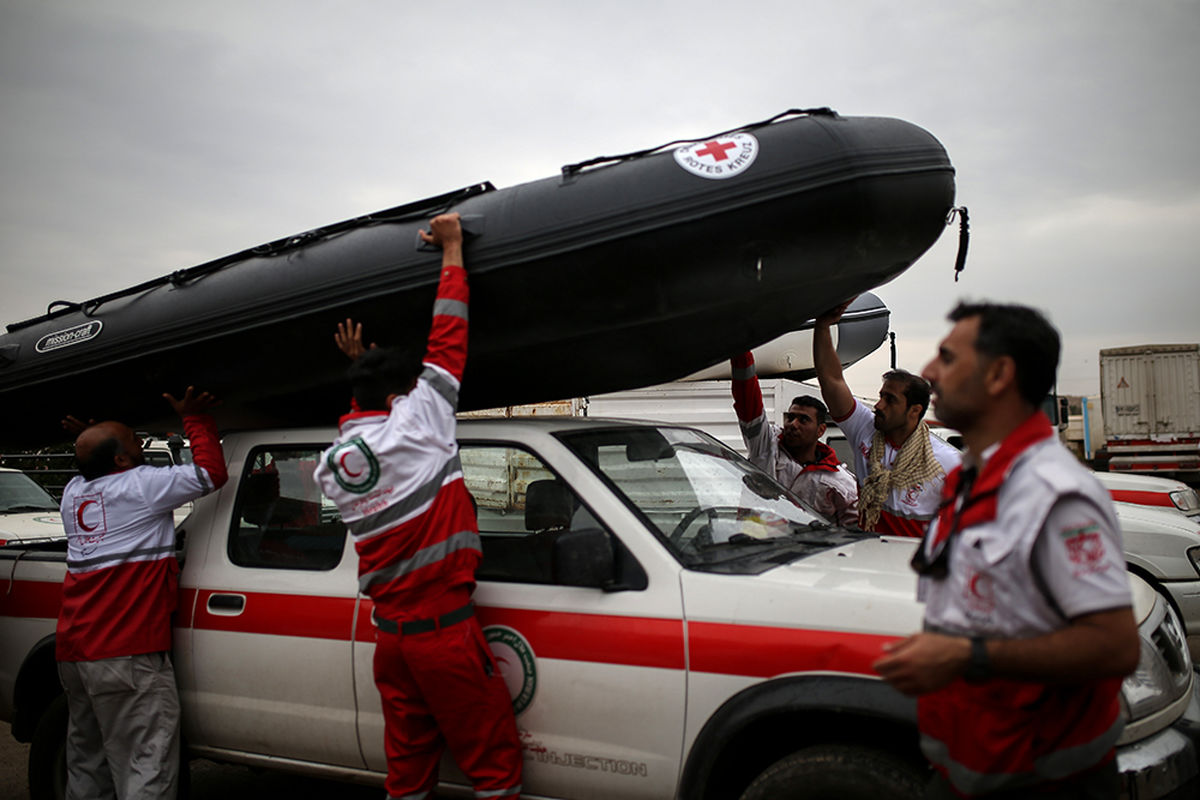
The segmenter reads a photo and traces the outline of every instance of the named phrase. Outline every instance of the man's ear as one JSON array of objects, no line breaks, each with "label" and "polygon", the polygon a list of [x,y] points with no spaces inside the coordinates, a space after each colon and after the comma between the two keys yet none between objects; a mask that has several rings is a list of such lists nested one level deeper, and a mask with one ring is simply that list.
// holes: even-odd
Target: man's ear
[{"label": "man's ear", "polygon": [[991,359],[984,369],[984,386],[987,393],[994,396],[1002,394],[1010,387],[1017,389],[1017,380],[1015,360],[1011,356],[1002,355]]}]

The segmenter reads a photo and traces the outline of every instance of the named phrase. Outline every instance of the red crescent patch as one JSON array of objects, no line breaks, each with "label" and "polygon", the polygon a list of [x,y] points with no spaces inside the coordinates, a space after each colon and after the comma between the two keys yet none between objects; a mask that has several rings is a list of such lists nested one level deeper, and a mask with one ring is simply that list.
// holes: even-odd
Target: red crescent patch
[{"label": "red crescent patch", "polygon": [[97,504],[95,500],[86,500],[78,506],[76,513],[78,527],[84,531],[89,532],[94,532],[97,526],[90,526],[85,523],[83,517],[85,511],[88,506]]},{"label": "red crescent patch", "polygon": [[354,472],[346,465],[345,460],[351,453],[350,451],[346,451],[339,457],[339,464],[341,468],[346,475],[352,478],[356,478],[362,475],[362,471]]}]

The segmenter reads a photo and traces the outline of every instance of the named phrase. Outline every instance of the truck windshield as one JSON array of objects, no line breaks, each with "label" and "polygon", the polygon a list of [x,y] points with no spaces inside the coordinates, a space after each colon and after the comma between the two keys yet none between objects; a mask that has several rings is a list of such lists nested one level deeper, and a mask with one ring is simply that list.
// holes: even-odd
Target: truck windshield
[{"label": "truck windshield", "polygon": [[58,511],[58,505],[48,493],[34,481],[23,473],[15,472],[0,472],[0,513],[11,513],[31,511]]},{"label": "truck windshield", "polygon": [[676,556],[687,566],[711,565],[745,557],[754,551],[774,550],[773,545],[820,544],[828,546],[830,523],[745,459],[706,434],[688,428],[625,426],[559,434],[559,439],[603,478],[647,521]]}]

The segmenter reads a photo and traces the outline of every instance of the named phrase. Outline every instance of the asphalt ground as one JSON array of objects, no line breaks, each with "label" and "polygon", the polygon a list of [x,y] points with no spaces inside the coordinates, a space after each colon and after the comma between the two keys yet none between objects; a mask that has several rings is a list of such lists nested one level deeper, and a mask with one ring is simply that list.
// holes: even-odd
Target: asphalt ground
[{"label": "asphalt ground", "polygon": [[[205,760],[192,760],[191,765],[191,799],[196,800],[290,800],[309,798],[336,798],[340,800],[380,800],[385,794],[383,788],[337,783],[277,772],[254,770],[239,766],[219,764]],[[29,746],[15,741],[8,723],[0,723],[0,800],[24,800],[28,799],[27,762]]]}]

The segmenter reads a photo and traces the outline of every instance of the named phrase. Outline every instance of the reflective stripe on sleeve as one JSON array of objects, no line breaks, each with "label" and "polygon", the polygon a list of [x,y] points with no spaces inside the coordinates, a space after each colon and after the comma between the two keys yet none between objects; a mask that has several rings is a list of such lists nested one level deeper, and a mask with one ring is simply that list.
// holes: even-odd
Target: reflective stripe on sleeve
[{"label": "reflective stripe on sleeve", "polygon": [[758,437],[766,420],[765,413],[750,422],[738,421],[745,438],[753,439]]},{"label": "reflective stripe on sleeve", "polygon": [[201,486],[205,488],[206,493],[213,491],[213,483],[210,479],[207,472],[198,464],[194,463],[192,465],[194,468],[197,479]]},{"label": "reflective stripe on sleeve", "polygon": [[449,403],[452,408],[457,408],[458,400],[458,387],[443,374],[430,367],[426,367],[420,377],[429,383],[431,387]]},{"label": "reflective stripe on sleeve", "polygon": [[756,377],[756,366],[752,363],[744,367],[731,367],[731,376],[733,380],[744,381]]},{"label": "reflective stripe on sleeve", "polygon": [[446,315],[460,318],[464,320],[468,320],[468,304],[463,301],[445,298],[440,298],[435,301],[433,308],[433,316]]}]

